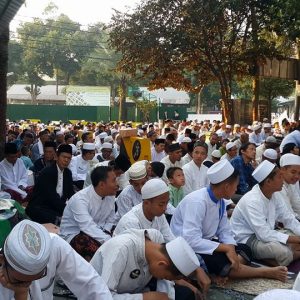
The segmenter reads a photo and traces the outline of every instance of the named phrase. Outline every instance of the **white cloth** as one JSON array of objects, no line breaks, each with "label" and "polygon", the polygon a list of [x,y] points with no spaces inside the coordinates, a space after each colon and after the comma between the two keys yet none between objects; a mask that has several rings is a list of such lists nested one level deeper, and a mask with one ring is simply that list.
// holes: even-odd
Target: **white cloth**
[{"label": "white cloth", "polygon": [[[145,230],[139,230],[131,229],[115,237],[100,247],[93,257],[90,263],[101,276],[106,283],[113,296],[113,300],[143,300],[143,293],[150,290],[144,289],[152,277],[150,273],[147,261],[145,255]],[[164,241],[162,236],[158,231],[151,229],[147,230],[149,238],[154,242],[159,243],[163,243]],[[164,281],[167,285],[167,290],[169,298],[171,300],[175,299],[175,293],[172,283],[168,281]],[[159,288],[159,283],[157,288]]]},{"label": "white cloth", "polygon": [[128,212],[136,205],[140,204],[142,201],[142,195],[137,192],[136,191],[132,185],[127,185],[119,195],[116,201],[117,205],[117,220],[118,220],[122,217]]},{"label": "white cloth", "polygon": [[91,162],[90,169],[86,176],[85,180],[84,185],[83,187],[85,188],[91,185],[92,184],[90,174],[91,176],[91,173],[96,167],[101,166],[108,166],[109,161],[100,162],[96,159],[94,158]]},{"label": "white cloth", "polygon": [[210,182],[207,176],[207,172],[208,168],[204,165],[202,163],[200,168],[196,165],[194,161],[193,160],[187,164],[183,166],[183,170],[185,178],[185,185],[183,186],[184,194],[186,195],[192,192],[202,188],[208,186]]},{"label": "white cloth", "polygon": [[240,243],[246,243],[249,238],[255,233],[257,239],[263,242],[279,242],[285,244],[289,236],[287,234],[274,230],[276,220],[277,221],[283,223],[284,227],[292,231],[297,235],[300,235],[300,224],[296,219],[293,214],[290,213],[286,207],[285,203],[281,200],[273,195],[270,199],[266,198],[260,189],[258,183],[247,193],[240,199],[234,210],[230,220],[232,229],[234,233],[236,241]]},{"label": "white cloth", "polygon": [[192,158],[190,154],[188,152],[183,158],[182,156],[181,163],[182,161],[182,166],[183,166],[190,162],[191,160],[192,162]]},{"label": "white cloth", "polygon": [[255,134],[255,132],[253,132],[249,134],[249,142],[256,144],[256,146],[259,146],[263,141],[261,136],[259,132],[259,134]]},{"label": "white cloth", "polygon": [[257,147],[256,150],[256,155],[255,160],[257,164],[261,163],[262,160],[262,156],[265,150],[266,150],[265,143],[263,143]]},{"label": "white cloth", "polygon": [[[53,298],[54,281],[56,274],[60,277],[77,298],[81,300],[111,300],[112,298],[107,286],[101,277],[97,273],[92,266],[71,248],[72,247],[55,234],[50,234],[51,238],[51,247],[50,258],[47,267],[47,276],[39,280],[33,281],[30,287],[31,298],[28,294],[28,299],[43,300],[52,300]],[[14,291],[4,288],[0,283],[0,300],[10,300],[14,299]]]},{"label": "white cloth", "polygon": [[151,152],[151,160],[152,162],[156,161],[160,162],[166,155],[165,151],[163,151],[159,153],[156,151],[154,147],[152,147]]},{"label": "white cloth", "polygon": [[[219,242],[212,241],[211,239],[218,236],[220,243],[231,244],[236,245],[230,226],[228,222],[226,208],[222,205],[222,201],[220,200],[216,203],[211,199],[206,188],[201,189],[191,193],[182,200],[176,208],[171,221],[171,230],[175,236],[181,236],[186,240],[196,253],[209,254],[211,255],[219,245]],[[219,216],[221,210],[222,214],[223,215]],[[221,207],[223,207],[223,212],[221,208]]]},{"label": "white cloth", "polygon": [[2,189],[11,189],[19,193],[24,199],[27,195],[28,194],[26,192],[18,188],[19,186],[23,186],[25,189],[28,185],[28,173],[25,166],[23,162],[19,157],[14,165],[10,163],[5,159],[3,159],[0,163],[0,171],[1,183]]},{"label": "white cloth", "polygon": [[110,231],[115,223],[115,205],[114,196],[108,196],[103,198],[96,193],[94,188],[91,184],[90,186],[80,191],[71,197],[64,210],[60,227],[60,234],[65,240],[69,242],[81,231],[98,241],[102,243],[110,239],[110,235],[106,234],[103,230]]},{"label": "white cloth", "polygon": [[44,154],[44,147],[40,139],[38,139],[38,148],[40,157],[42,157]]},{"label": "white cloth", "polygon": [[164,171],[163,178],[162,178],[165,182],[169,182],[168,181],[166,174],[167,170],[171,167],[178,167],[182,168],[183,164],[182,166],[182,162],[181,160],[179,161],[174,162],[176,163],[172,163],[169,158],[169,155],[168,155],[162,159],[161,162],[165,165],[165,169]]},{"label": "white cloth", "polygon": [[217,145],[215,144],[216,145],[211,145],[211,144],[210,142],[206,142],[206,143],[208,147],[207,160],[211,160],[210,161],[212,160],[212,156],[211,155],[213,151],[217,149]]},{"label": "white cloth", "polygon": [[60,197],[62,197],[63,191],[63,174],[64,170],[61,170],[58,166],[59,165],[55,165],[57,166],[58,173],[58,179],[56,188],[56,192],[58,193]]},{"label": "white cloth", "polygon": [[82,158],[82,155],[78,155],[78,156],[73,157],[70,163],[68,168],[70,169],[72,173],[72,177],[73,181],[85,180],[90,168],[90,162]]},{"label": "white cloth", "polygon": [[133,228],[138,229],[155,229],[159,231],[163,236],[166,243],[174,239],[175,238],[172,232],[164,214],[159,217],[155,217],[151,222],[146,218],[143,211],[143,202],[134,207],[121,218],[116,227],[114,231],[114,235],[122,234],[125,230]]},{"label": "white cloth", "polygon": [[275,193],[273,197],[278,197],[282,200],[281,201],[285,202],[287,209],[294,215],[298,218],[300,218],[300,202],[299,185],[299,181],[295,184],[287,184],[285,181],[284,183],[281,191]]}]

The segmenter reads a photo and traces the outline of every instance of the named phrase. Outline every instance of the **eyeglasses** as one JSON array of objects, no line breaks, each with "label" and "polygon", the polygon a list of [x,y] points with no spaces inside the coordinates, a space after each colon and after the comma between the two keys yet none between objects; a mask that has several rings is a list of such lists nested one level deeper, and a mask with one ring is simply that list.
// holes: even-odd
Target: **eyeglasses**
[{"label": "eyeglasses", "polygon": [[7,259],[6,259],[4,254],[2,253],[4,258],[5,268],[8,279],[8,281],[12,284],[16,284],[27,283],[36,280],[44,278],[46,275],[47,277],[47,265],[39,274],[35,275],[28,275],[31,276],[30,279],[31,280],[23,281],[19,280],[14,278],[14,280],[12,280],[10,274],[9,276],[9,272],[8,268],[10,268],[14,270],[12,266],[7,262]]}]

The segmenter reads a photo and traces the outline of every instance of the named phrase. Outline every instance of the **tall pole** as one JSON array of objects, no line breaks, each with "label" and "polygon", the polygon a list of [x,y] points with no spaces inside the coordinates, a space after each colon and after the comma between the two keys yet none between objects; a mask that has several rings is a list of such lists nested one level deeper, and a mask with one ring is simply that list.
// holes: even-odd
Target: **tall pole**
[{"label": "tall pole", "polygon": [[[300,102],[300,80],[297,80],[296,82],[296,86],[295,103],[295,107],[294,120],[297,121],[299,120],[299,116]],[[298,40],[297,47],[297,58],[300,59],[300,40]]]}]

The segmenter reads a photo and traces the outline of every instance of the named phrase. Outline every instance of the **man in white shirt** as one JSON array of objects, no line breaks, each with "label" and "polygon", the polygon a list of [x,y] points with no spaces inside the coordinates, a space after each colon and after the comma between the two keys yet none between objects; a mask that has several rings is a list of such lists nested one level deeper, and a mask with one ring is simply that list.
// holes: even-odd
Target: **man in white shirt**
[{"label": "man in white shirt", "polygon": [[112,160],[113,159],[112,152],[112,144],[108,142],[103,142],[105,143],[101,144],[101,153],[96,155],[95,158],[98,159],[99,162],[103,162]]},{"label": "man in white shirt", "polygon": [[164,152],[165,146],[165,139],[159,138],[158,138],[154,141],[154,145],[151,150],[151,160],[152,162],[157,161],[161,162],[160,161],[166,156],[165,150]]},{"label": "man in white shirt", "polygon": [[208,142],[206,142],[208,147],[207,159],[210,160],[212,160],[211,155],[212,152],[217,149],[218,134],[214,133],[212,133],[210,137]]},{"label": "man in white shirt", "polygon": [[129,182],[130,184],[124,188],[122,192],[119,195],[116,201],[117,207],[117,221],[122,217],[128,212],[136,205],[140,204],[142,201],[141,189],[148,179],[147,172],[145,164],[139,162],[135,162],[128,170]]},{"label": "man in white shirt", "polygon": [[30,194],[33,188],[28,186],[28,174],[25,166],[22,160],[18,158],[18,154],[17,145],[14,143],[6,143],[4,151],[5,157],[0,163],[0,173],[2,189],[10,194],[13,199],[21,203],[28,201],[28,193]]},{"label": "man in white shirt", "polygon": [[0,253],[0,300],[23,299],[53,300],[54,278],[58,275],[78,299],[85,300],[97,299],[112,300],[112,296],[103,280],[97,273],[90,264],[81,257],[63,240],[55,234],[49,234],[45,228],[41,225],[28,220],[24,220],[16,225],[12,230],[6,239],[4,247]]},{"label": "man in white shirt", "polygon": [[194,147],[194,142],[191,142],[187,144],[187,153],[183,156],[181,160],[182,164],[182,166],[183,166],[192,161],[192,155]]},{"label": "man in white shirt", "polygon": [[179,143],[174,142],[168,146],[168,155],[161,160],[161,162],[165,165],[165,169],[164,173],[163,178],[165,182],[168,182],[166,175],[166,172],[168,168],[173,167],[182,167],[182,163],[181,159],[182,155],[182,151],[180,147]]},{"label": "man in white shirt", "polygon": [[[288,211],[284,202],[276,197],[274,197],[274,193],[282,190],[283,180],[280,169],[269,161],[265,160],[256,168],[252,176],[259,182],[252,189],[241,198],[234,210],[231,219],[231,226],[234,233],[236,241],[240,243],[246,244],[251,248],[254,258],[264,260],[270,264],[285,266],[289,265],[292,261],[300,258],[300,224],[296,219],[294,215]],[[275,222],[281,222],[285,228],[293,232],[296,235],[291,235],[275,230]]]},{"label": "man in white shirt", "polygon": [[282,190],[275,193],[275,196],[280,198],[284,202],[286,203],[286,206],[291,213],[296,216],[297,219],[300,220],[300,195],[299,191],[300,169],[300,157],[291,153],[287,153],[280,158],[280,163],[281,171],[283,178],[283,185]]},{"label": "man in white shirt", "polygon": [[81,255],[87,260],[89,261],[100,246],[105,242],[111,238],[112,232],[115,225],[115,195],[118,189],[115,173],[113,171],[111,167],[99,166],[92,171],[91,176],[92,185],[78,192],[68,201],[62,216],[60,231],[60,235]]},{"label": "man in white shirt", "polygon": [[258,146],[263,142],[261,135],[261,125],[257,124],[252,127],[253,128],[253,132],[249,134],[249,141],[250,143],[254,143],[257,147]]},{"label": "man in white shirt", "polygon": [[84,182],[89,171],[92,165],[92,161],[95,155],[95,144],[93,143],[83,143],[82,150],[82,154],[77,156],[73,157],[69,166],[70,171],[71,170],[72,174],[73,184],[80,190],[83,188]]},{"label": "man in white shirt", "polygon": [[195,142],[192,154],[193,160],[182,167],[184,174],[185,180],[185,184],[183,188],[185,196],[190,193],[201,188],[209,185],[209,181],[207,177],[207,172],[208,168],[203,163],[207,156],[207,151],[208,149],[206,143]]},{"label": "man in white shirt", "polygon": [[[168,243],[164,244],[164,240],[161,234],[157,230],[153,229],[143,230],[132,229],[114,237],[100,248],[93,257],[91,264],[104,280],[107,284],[112,294],[114,299],[125,300],[180,300],[195,299],[194,293],[188,289],[176,286],[168,280],[176,280],[190,276],[195,276],[199,284],[206,293],[210,284],[210,280],[199,266],[199,262],[195,254],[183,238],[177,238]],[[158,278],[156,289],[150,290],[147,286],[152,277]]]},{"label": "man in white shirt", "polygon": [[226,152],[221,158],[221,160],[226,159],[229,161],[235,157],[237,156],[238,152],[237,146],[236,146],[234,142],[228,142],[226,145]]},{"label": "man in white shirt", "polygon": [[134,207],[121,218],[115,229],[114,233],[115,235],[123,233],[125,230],[133,228],[140,229],[151,229],[149,228],[157,229],[163,235],[165,242],[169,242],[175,238],[171,231],[168,223],[164,214],[166,210],[169,200],[169,191],[168,187],[164,181],[160,179],[151,179],[145,183],[141,190],[141,196],[143,200],[142,202]]},{"label": "man in white shirt", "polygon": [[251,260],[251,250],[245,245],[237,245],[232,232],[227,218],[226,205],[224,199],[230,199],[236,191],[239,178],[238,173],[227,160],[223,160],[209,167],[207,175],[211,183],[209,187],[198,190],[187,195],[179,204],[176,208],[171,221],[171,229],[175,236],[182,236],[186,240],[196,253],[199,253],[204,260],[208,270],[208,272],[222,277],[237,278],[247,278],[262,277],[278,279],[284,281],[286,280],[287,272],[286,267],[268,268],[253,268],[247,265]]}]

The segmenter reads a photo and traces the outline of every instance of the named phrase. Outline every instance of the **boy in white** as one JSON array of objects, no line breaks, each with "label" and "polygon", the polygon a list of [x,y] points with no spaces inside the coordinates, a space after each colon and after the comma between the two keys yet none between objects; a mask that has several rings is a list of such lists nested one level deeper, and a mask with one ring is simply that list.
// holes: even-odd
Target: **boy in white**
[{"label": "boy in white", "polygon": [[[292,261],[300,258],[300,224],[296,219],[294,215],[288,211],[284,202],[276,197],[274,197],[274,193],[282,190],[283,181],[280,169],[269,161],[265,160],[256,168],[252,175],[258,182],[252,189],[241,198],[234,210],[231,219],[231,226],[235,235],[235,239],[240,243],[246,244],[251,248],[254,258],[264,260],[272,265],[281,265],[285,266],[289,265]],[[275,230],[275,222],[281,222],[285,227],[293,232],[296,236],[286,234]]]}]

